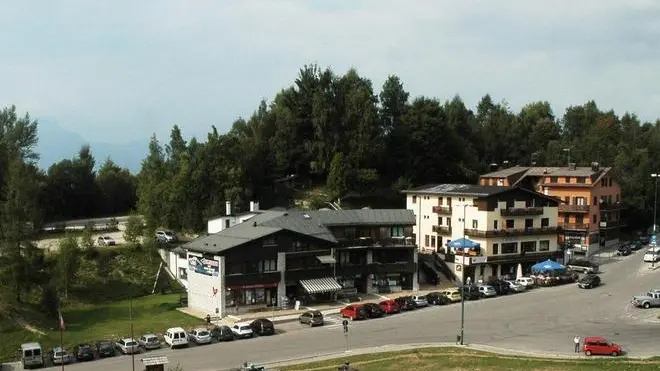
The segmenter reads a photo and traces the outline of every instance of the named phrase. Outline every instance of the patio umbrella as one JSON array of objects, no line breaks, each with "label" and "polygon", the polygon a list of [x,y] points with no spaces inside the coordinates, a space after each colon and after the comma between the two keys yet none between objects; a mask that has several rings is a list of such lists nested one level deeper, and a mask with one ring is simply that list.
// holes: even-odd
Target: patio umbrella
[{"label": "patio umbrella", "polygon": [[466,238],[460,238],[455,240],[447,242],[446,245],[449,248],[455,250],[463,249],[464,251],[466,250],[478,248],[480,247],[480,244]]},{"label": "patio umbrella", "polygon": [[520,262],[517,267],[516,275],[516,279],[519,279],[523,277],[523,272],[522,265]]}]

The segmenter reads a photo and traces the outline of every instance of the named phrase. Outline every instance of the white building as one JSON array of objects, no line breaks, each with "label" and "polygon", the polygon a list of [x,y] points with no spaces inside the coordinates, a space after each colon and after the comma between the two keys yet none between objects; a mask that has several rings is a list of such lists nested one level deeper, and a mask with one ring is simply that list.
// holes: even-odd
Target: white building
[{"label": "white building", "polygon": [[231,202],[227,200],[225,215],[211,218],[207,221],[207,234],[214,234],[248,220],[260,213],[259,202],[253,201],[250,202],[250,208],[248,212],[233,214],[232,209]]},{"label": "white building", "polygon": [[[428,185],[405,191],[407,208],[415,213],[414,237],[421,252],[440,254],[446,264],[459,279],[463,274],[475,280],[501,276],[515,273],[518,263],[525,270],[538,261],[557,258],[557,220],[559,200],[536,192],[516,187],[483,186],[460,184]],[[462,252],[447,248],[447,242],[466,238],[479,244],[481,249]]]}]

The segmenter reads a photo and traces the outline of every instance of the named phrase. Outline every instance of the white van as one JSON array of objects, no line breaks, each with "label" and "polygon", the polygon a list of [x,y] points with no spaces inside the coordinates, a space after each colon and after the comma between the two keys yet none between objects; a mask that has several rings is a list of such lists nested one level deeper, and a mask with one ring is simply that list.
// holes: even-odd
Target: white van
[{"label": "white van", "polygon": [[184,329],[179,327],[175,328],[169,328],[164,335],[165,342],[172,348],[181,347],[188,347],[188,337]]},{"label": "white van", "polygon": [[33,343],[26,343],[21,345],[21,359],[24,369],[35,367],[42,367],[44,364],[43,354],[41,345],[35,342]]},{"label": "white van", "polygon": [[656,262],[660,261],[660,247],[654,247],[647,250],[643,258],[644,263],[645,262]]}]

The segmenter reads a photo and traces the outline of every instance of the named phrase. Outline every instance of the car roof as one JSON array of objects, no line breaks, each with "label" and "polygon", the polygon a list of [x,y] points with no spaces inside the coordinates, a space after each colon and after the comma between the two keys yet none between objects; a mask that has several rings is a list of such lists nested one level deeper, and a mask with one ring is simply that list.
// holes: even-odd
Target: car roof
[{"label": "car roof", "polygon": [[52,349],[54,353],[55,352],[59,352],[66,351],[66,349],[60,347],[56,347]]},{"label": "car roof", "polygon": [[144,334],[141,336],[146,337],[158,337],[155,334],[151,333],[146,333],[148,334]]},{"label": "car roof", "polygon": [[236,326],[248,326],[251,324],[248,322],[237,322],[233,325]]},{"label": "car roof", "polygon": [[123,340],[125,342],[135,341],[134,339],[130,338],[124,338],[120,339]]},{"label": "car roof", "polygon": [[193,330],[197,332],[202,331],[209,331],[205,328],[201,327],[200,328],[196,328]]},{"label": "car roof", "polygon": [[601,336],[587,336],[589,337],[585,337],[584,341],[587,342],[594,342],[607,341],[607,339]]},{"label": "car roof", "polygon": [[41,349],[41,345],[40,344],[36,342],[31,342],[33,343],[26,343],[21,345],[21,348],[24,349],[28,350],[31,349]]},{"label": "car roof", "polygon": [[172,327],[174,328],[170,328],[166,331],[179,332],[185,332],[185,330],[183,328],[179,327]]}]

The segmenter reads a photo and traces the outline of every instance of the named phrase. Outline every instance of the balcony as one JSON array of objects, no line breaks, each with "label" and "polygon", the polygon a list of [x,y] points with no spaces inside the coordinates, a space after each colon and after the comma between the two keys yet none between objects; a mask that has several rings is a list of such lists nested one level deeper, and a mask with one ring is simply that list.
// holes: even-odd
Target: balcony
[{"label": "balcony", "polygon": [[433,206],[432,210],[433,212],[434,213],[444,215],[451,215],[452,213],[452,207],[450,206]]},{"label": "balcony", "polygon": [[600,206],[600,210],[603,211],[616,211],[625,209],[625,205],[623,203],[619,202],[616,202],[612,203],[601,203]]},{"label": "balcony", "polygon": [[521,208],[509,207],[511,208],[500,209],[501,215],[506,217],[519,216],[532,216],[543,215],[543,207],[527,207]]},{"label": "balcony", "polygon": [[246,274],[230,274],[225,277],[225,285],[230,286],[236,286],[253,285],[263,283],[278,283],[281,279],[281,275],[279,271],[273,272],[250,273]]},{"label": "balcony", "polygon": [[449,226],[445,226],[436,225],[432,226],[432,231],[435,233],[443,235],[450,235],[452,232],[452,228]]},{"label": "balcony", "polygon": [[567,213],[589,213],[590,209],[590,205],[572,205],[560,204],[558,208],[559,213],[560,212]]},{"label": "balcony", "polygon": [[416,247],[415,243],[412,239],[412,237],[396,237],[382,238],[376,239],[369,237],[360,237],[362,238],[342,239],[338,239],[338,247]]},{"label": "balcony", "polygon": [[319,278],[326,277],[331,277],[335,275],[335,272],[339,272],[339,267],[334,267],[330,266],[316,266],[303,269],[287,269],[285,273],[285,279],[288,281],[297,281],[307,279]]},{"label": "balcony", "polygon": [[516,262],[535,261],[558,257],[557,256],[557,251],[547,251],[525,252],[521,253],[519,252],[508,254],[489,255],[487,258],[487,263],[504,262]]},{"label": "balcony", "polygon": [[373,263],[369,265],[369,272],[372,273],[414,273],[417,267],[416,263],[412,262],[399,262],[397,263]]},{"label": "balcony", "polygon": [[557,234],[558,228],[556,227],[539,227],[535,228],[512,229],[492,230],[486,230],[488,231],[473,229],[466,229],[465,234],[470,237],[480,237],[485,238],[502,237],[513,236],[536,235],[542,235]]},{"label": "balcony", "polygon": [[613,221],[601,222],[602,223],[606,223],[605,226],[601,226],[603,225],[599,223],[599,228],[602,229],[618,228],[626,225],[626,223],[622,220],[617,220]]},{"label": "balcony", "polygon": [[589,230],[589,224],[581,223],[558,223],[558,228],[562,230],[585,231]]}]

